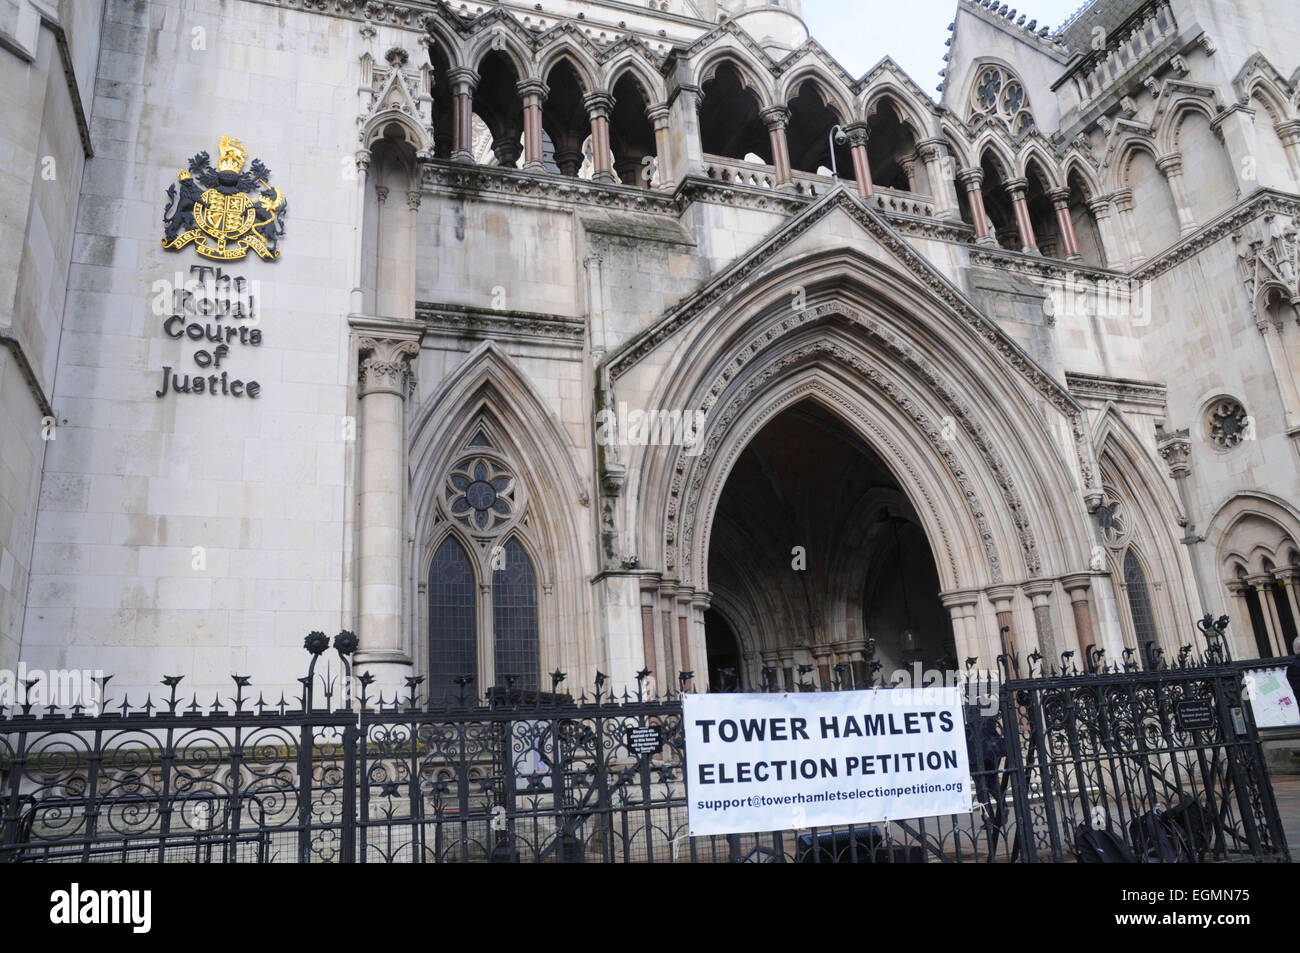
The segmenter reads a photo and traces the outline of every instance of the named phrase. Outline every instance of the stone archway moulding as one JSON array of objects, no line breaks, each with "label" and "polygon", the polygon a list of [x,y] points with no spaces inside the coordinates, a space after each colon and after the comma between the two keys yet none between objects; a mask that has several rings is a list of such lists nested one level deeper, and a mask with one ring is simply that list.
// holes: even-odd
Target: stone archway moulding
[{"label": "stone archway moulding", "polygon": [[[932,546],[941,547],[942,556],[956,579],[962,579],[960,563],[955,556],[950,532],[933,496],[897,442],[867,414],[824,378],[814,377],[799,383],[768,402],[737,433],[729,434],[729,449],[717,462],[720,475],[706,501],[706,536],[711,533],[713,521],[725,482],[721,475],[729,473],[736,459],[757,433],[783,411],[811,397],[816,398],[852,426],[892,469],[901,468],[909,477],[902,491],[918,512],[922,511],[913,495],[919,496],[929,517],[925,522],[937,531],[937,541],[932,541]],[[691,551],[692,523],[688,521],[689,532],[683,548],[687,553]],[[988,526],[980,509],[976,514],[981,526],[981,536]],[[707,538],[700,548],[707,553]],[[988,529],[988,540],[992,542],[992,532]],[[994,565],[998,560],[997,553],[993,552]]]},{"label": "stone archway moulding", "polygon": [[841,186],[788,222],[784,227],[689,298],[667,312],[660,321],[613,352],[606,364],[612,385],[676,334],[679,330],[714,307],[725,308],[725,300],[735,292],[744,292],[773,258],[829,214],[840,209],[898,262],[870,261],[871,266],[893,270],[899,266],[906,279],[919,285],[922,293],[971,329],[1001,362],[1013,370],[1069,422],[1082,492],[1089,502],[1100,497],[1097,466],[1083,410],[1066,388],[1052,377],[1011,338],[874,211]]},{"label": "stone archway moulding", "polygon": [[[839,318],[865,333],[952,418],[991,474],[1018,538],[1025,575],[1032,577],[1041,573],[1043,562],[1022,493],[993,438],[947,377],[916,348],[859,307],[839,301],[818,304],[769,325],[732,350],[726,363],[703,391],[699,405],[711,422],[697,458],[679,452],[673,462],[664,521],[665,568],[693,580],[700,561],[693,537],[703,490],[724,439],[732,449],[722,462],[725,470],[756,429],[738,435],[730,432],[733,423],[753,402],[755,393],[777,375],[804,361],[827,358],[852,370],[910,420],[957,482],[981,541],[991,581],[1004,582],[1006,570],[974,481],[941,433],[934,415],[918,404],[887,369],[840,343],[811,341],[764,363],[762,355],[788,342],[791,337],[829,318]],[[859,419],[855,422],[868,441],[884,442],[881,430]],[[706,515],[712,513],[716,498],[702,501]],[[712,411],[725,393],[726,405],[720,415]],[[901,460],[897,447],[885,444],[895,461]],[[741,388],[728,393],[728,387],[744,378]]]}]

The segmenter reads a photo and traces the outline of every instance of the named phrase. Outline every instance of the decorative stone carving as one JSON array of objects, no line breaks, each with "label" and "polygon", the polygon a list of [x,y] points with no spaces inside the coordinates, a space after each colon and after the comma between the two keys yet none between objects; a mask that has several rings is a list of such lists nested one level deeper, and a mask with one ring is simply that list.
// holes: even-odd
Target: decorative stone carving
[{"label": "decorative stone carving", "polygon": [[1300,220],[1293,216],[1266,214],[1232,233],[1232,238],[1237,247],[1238,262],[1249,299],[1255,311],[1261,331],[1265,331],[1263,308],[1266,296],[1261,294],[1261,290],[1269,286],[1277,288],[1284,294],[1291,305],[1300,307]]},{"label": "decorative stone carving", "polygon": [[1220,218],[1197,232],[1189,239],[1176,244],[1163,254],[1150,260],[1131,274],[1135,281],[1150,281],[1182,262],[1194,257],[1207,248],[1219,242],[1227,235],[1247,231],[1260,216],[1280,215],[1293,220],[1300,218],[1300,202],[1290,195],[1273,190],[1261,190],[1256,197],[1241,205],[1229,216]]},{"label": "decorative stone carving", "polygon": [[1232,397],[1223,397],[1214,401],[1207,410],[1206,419],[1206,427],[1207,437],[1216,450],[1225,452],[1234,449],[1248,436],[1250,424],[1249,417],[1243,405]]},{"label": "decorative stone carving", "polygon": [[408,385],[411,372],[409,362],[419,351],[419,345],[415,341],[368,338],[360,339],[359,345],[362,355],[360,363],[360,396],[364,397],[372,393],[391,392],[403,398],[408,394]]},{"label": "decorative stone carving", "polygon": [[892,254],[946,306],[968,324],[1045,399],[1071,422],[1081,479],[1085,490],[1094,487],[1097,481],[1096,466],[1080,409],[1066,388],[1045,373],[992,321],[975,307],[907,242],[844,192],[838,192],[820,205],[816,214],[805,217],[798,228],[787,228],[765,243],[760,251],[724,274],[673,310],[655,329],[619,352],[609,365],[611,381],[615,381],[656,348],[693,317],[708,309],[731,289],[742,283],[806,230],[837,209],[841,209]]},{"label": "decorative stone carving", "polygon": [[460,460],[449,472],[444,486],[444,503],[450,515],[476,534],[491,534],[499,530],[513,519],[518,511],[516,481],[503,463],[483,455],[474,455]]},{"label": "decorative stone carving", "polygon": [[433,130],[432,67],[428,63],[418,68],[410,68],[410,54],[402,47],[393,47],[386,52],[384,64],[374,62],[369,52],[362,55],[359,111],[357,117],[358,139],[363,148],[368,148],[373,141],[383,135],[391,120],[397,120],[406,133],[409,142],[422,160],[433,156]]},{"label": "decorative stone carving", "polygon": [[1113,552],[1122,551],[1128,543],[1132,535],[1127,512],[1127,508],[1116,492],[1111,487],[1106,487],[1102,504],[1096,508],[1095,514],[1103,544]]},{"label": "decorative stone carving", "polygon": [[1188,429],[1158,434],[1157,450],[1168,466],[1172,479],[1181,479],[1189,475],[1191,471],[1190,462],[1190,452],[1191,448],[1190,433]]},{"label": "decorative stone carving", "polygon": [[[852,307],[838,302],[813,307],[759,336],[724,368],[705,396],[701,409],[710,414],[710,432],[690,471],[690,482],[687,486],[688,458],[679,453],[670,492],[665,539],[670,569],[674,567],[672,554],[680,531],[687,565],[680,567],[684,578],[690,578],[691,545],[703,484],[711,461],[720,449],[730,423],[741,413],[752,393],[775,374],[813,354],[822,352],[853,368],[908,414],[925,434],[935,452],[942,457],[963,491],[985,546],[985,554],[992,577],[1001,580],[1003,571],[991,528],[971,478],[925,411],[908,398],[897,382],[876,365],[866,363],[841,346],[827,342],[813,342],[788,353],[746,380],[721,412],[711,409],[743,367],[806,322],[820,320],[833,313],[847,318],[899,359],[911,372],[920,376],[951,412],[996,477],[1005,506],[1019,535],[1026,568],[1031,575],[1040,571],[1040,557],[1024,503],[998,449],[939,369],[928,362],[919,352],[874,319]],[[705,502],[710,510],[716,499]],[[744,438],[732,442],[744,446]]]}]

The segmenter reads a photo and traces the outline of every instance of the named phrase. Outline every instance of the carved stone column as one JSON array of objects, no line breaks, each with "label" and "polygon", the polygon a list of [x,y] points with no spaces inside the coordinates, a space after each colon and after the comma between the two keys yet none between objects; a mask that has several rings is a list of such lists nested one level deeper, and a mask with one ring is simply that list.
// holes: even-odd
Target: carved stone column
[{"label": "carved stone column", "polygon": [[542,107],[549,93],[547,85],[539,80],[530,79],[519,83],[517,89],[524,106],[524,169],[533,172],[545,172],[542,118]]},{"label": "carved stone column", "polygon": [[1059,665],[1062,648],[1057,643],[1051,616],[1051,597],[1055,589],[1055,582],[1050,579],[1034,579],[1023,584],[1021,588],[1030,599],[1040,654],[1044,656],[1044,665]]},{"label": "carved stone column", "polygon": [[866,662],[866,654],[867,644],[865,640],[848,640],[834,643],[832,647],[839,661],[848,664],[852,688],[859,689],[867,687]]},{"label": "carved stone column", "polygon": [[[670,128],[671,109],[665,105],[651,107],[647,114],[654,127],[656,146],[655,164],[658,177],[658,189],[662,191],[670,191],[676,186],[671,163]],[[651,183],[647,180],[644,184],[648,189]]]},{"label": "carved stone column", "polygon": [[1270,646],[1274,655],[1279,657],[1291,654],[1290,647],[1285,644],[1285,636],[1280,622],[1274,597],[1275,593],[1273,576],[1267,572],[1246,577],[1246,582],[1254,588],[1259,601],[1267,632]]},{"label": "carved stone column", "polygon": [[[370,150],[358,150],[354,157],[357,172],[356,217],[354,222],[355,246],[351,262],[352,272],[352,286],[350,294],[350,313],[364,313],[373,308],[373,300],[367,301],[367,286],[374,276],[365,277],[365,250],[367,242],[366,221],[367,188],[372,158]],[[376,219],[380,210],[376,202]],[[376,220],[375,228],[378,234],[378,224]]]},{"label": "carved stone column", "polygon": [[1187,547],[1201,615],[1214,614],[1201,561],[1200,544],[1204,539],[1196,532],[1189,481],[1192,472],[1190,434],[1188,428],[1171,432],[1157,430],[1157,449],[1169,470],[1170,477],[1174,480],[1182,511],[1181,524],[1185,533],[1180,541]]},{"label": "carved stone column", "polygon": [[1276,125],[1275,128],[1283,145],[1291,167],[1292,174],[1296,182],[1300,184],[1300,119],[1293,119]]},{"label": "carved stone column", "polygon": [[584,104],[590,118],[593,158],[593,169],[592,182],[614,183],[609,127],[609,117],[614,104],[614,98],[609,92],[597,91],[587,94],[584,98]]},{"label": "carved stone column", "polygon": [[916,170],[917,156],[914,154],[899,159],[908,183],[908,190],[914,194],[918,191],[917,187]]},{"label": "carved stone column", "polygon": [[1066,261],[1080,261],[1081,257],[1069,207],[1069,199],[1070,193],[1068,189],[1062,188],[1054,190],[1049,193],[1056,214],[1058,225],[1064,248]]},{"label": "carved stone column", "polygon": [[966,658],[976,658],[979,667],[992,671],[996,668],[997,651],[992,651],[985,638],[981,637],[977,616],[977,608],[979,604],[979,590],[959,590],[940,593],[940,601],[950,612],[959,667],[963,666]]},{"label": "carved stone column", "polygon": [[1130,268],[1135,267],[1145,261],[1137,231],[1134,215],[1134,207],[1132,190],[1127,188],[1116,191],[1113,196],[1118,213],[1121,231],[1123,235],[1128,255],[1128,264]]},{"label": "carved stone column", "polygon": [[871,178],[868,149],[869,129],[865,122],[856,122],[845,127],[845,131],[849,138],[855,179],[859,196],[863,198],[870,198],[873,193],[873,184]]},{"label": "carved stone column", "polygon": [[1088,654],[1089,645],[1096,648],[1096,637],[1094,632],[1088,595],[1091,583],[1091,576],[1087,573],[1076,573],[1061,577],[1061,582],[1070,600],[1075,625],[1078,650],[1078,663],[1081,671],[1085,670],[1089,661]]},{"label": "carved stone column", "polygon": [[411,673],[412,658],[404,644],[402,625],[403,504],[405,491],[405,432],[404,405],[410,382],[410,360],[419,353],[419,333],[395,330],[382,336],[360,336],[359,388],[360,446],[358,493],[358,634],[360,646],[355,663],[376,676],[376,689],[390,692],[403,686],[403,678]]},{"label": "carved stone column", "polygon": [[[1283,586],[1289,606],[1292,620],[1300,628],[1300,569],[1294,568],[1285,568],[1274,571],[1274,576]],[[1288,653],[1290,654],[1293,647],[1288,645]]]},{"label": "carved stone column", "polygon": [[[1002,585],[989,588],[985,592],[995,611],[999,634],[1002,638],[999,648],[1016,660],[1014,664],[1023,665],[1026,659],[1020,657],[1021,649],[1017,640],[1012,609],[1015,587],[1011,585]],[[1022,669],[1020,675],[1027,673]],[[1012,671],[1013,675],[1015,670],[1013,665]]]},{"label": "carved stone column", "polygon": [[829,644],[814,644],[811,649],[817,669],[820,689],[825,690],[832,685],[831,669],[833,650]]},{"label": "carved stone column", "polygon": [[688,608],[688,636],[692,644],[692,656],[698,669],[697,690],[707,690],[708,675],[707,656],[707,643],[705,625],[705,614],[711,603],[711,596],[707,593],[693,592]]},{"label": "carved stone column", "polygon": [[645,669],[651,670],[653,681],[646,683],[646,691],[653,695],[656,684],[672,687],[670,683],[663,683],[664,668],[658,663],[655,636],[655,607],[657,600],[659,576],[652,574],[645,574],[640,580],[642,649]]},{"label": "carved stone column", "polygon": [[1087,203],[1087,208],[1094,218],[1106,263],[1108,267],[1118,267],[1127,257],[1122,248],[1121,242],[1115,233],[1115,224],[1112,214],[1112,204],[1110,198],[1091,198]]},{"label": "carved stone column", "polygon": [[1160,157],[1155,163],[1168,182],[1172,192],[1180,223],[1180,234],[1184,236],[1196,230],[1198,226],[1192,211],[1183,173],[1182,156],[1178,152]]},{"label": "carved stone column", "polygon": [[944,170],[951,165],[946,161],[947,145],[941,138],[923,140],[917,146],[917,152],[925,166],[932,196],[935,201],[936,211],[942,214],[950,214],[957,208],[955,187],[951,175]]},{"label": "carved stone column", "polygon": [[1236,659],[1247,659],[1259,656],[1258,641],[1254,627],[1254,621],[1250,614],[1245,592],[1253,587],[1244,579],[1234,579],[1227,582],[1226,586],[1233,598],[1235,605],[1235,611],[1232,615],[1234,622],[1228,629],[1229,637],[1233,642],[1232,649],[1232,657]]},{"label": "carved stone column", "polygon": [[790,116],[790,110],[783,106],[773,106],[762,111],[759,116],[767,126],[770,134],[777,189],[793,189],[792,169],[789,155],[786,129]]},{"label": "carved stone column", "polygon": [[976,168],[968,168],[960,171],[957,176],[959,184],[966,190],[978,244],[992,245],[997,243],[992,234],[982,195],[983,170]]},{"label": "carved stone column", "polygon": [[473,149],[472,107],[473,94],[480,80],[480,76],[474,69],[467,67],[457,67],[450,70],[447,75],[453,98],[453,144],[452,161],[474,163]]},{"label": "carved stone column", "polygon": [[681,671],[693,671],[694,675],[692,691],[706,691],[707,671],[694,671],[698,660],[691,648],[690,628],[691,620],[691,604],[694,591],[687,587],[681,587],[676,590],[673,622],[676,628],[677,641],[675,646]]},{"label": "carved stone column", "polygon": [[658,593],[661,625],[661,659],[664,670],[659,681],[661,693],[677,690],[677,673],[685,669],[678,655],[678,650],[674,609],[676,602],[676,587],[672,582],[666,581],[660,585]]},{"label": "carved stone column", "polygon": [[793,650],[789,648],[782,648],[777,651],[778,659],[782,674],[782,679],[785,691],[793,692],[797,690],[795,679]]},{"label": "carved stone column", "polygon": [[1004,188],[1011,200],[1021,251],[1027,254],[1039,254],[1036,237],[1032,226],[1026,198],[1028,185],[1028,180],[1023,177],[1005,182]]},{"label": "carved stone column", "polygon": [[660,161],[666,163],[671,172],[674,183],[679,183],[690,175],[704,175],[704,165],[699,114],[702,98],[699,86],[681,82],[681,75],[685,70],[684,64],[678,64],[677,75],[670,77],[668,108],[670,115],[666,138],[667,148],[660,147]]}]

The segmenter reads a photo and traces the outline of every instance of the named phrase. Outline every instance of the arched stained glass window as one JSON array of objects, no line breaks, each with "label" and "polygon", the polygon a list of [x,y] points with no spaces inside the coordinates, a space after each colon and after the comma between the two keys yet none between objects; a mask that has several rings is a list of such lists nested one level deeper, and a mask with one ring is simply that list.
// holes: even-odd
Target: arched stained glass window
[{"label": "arched stained glass window", "polygon": [[538,599],[536,575],[528,554],[517,539],[512,538],[505,546],[502,555],[505,564],[493,572],[493,615],[495,680],[498,686],[506,686],[508,676],[514,676],[514,687],[535,690],[539,689],[539,670]]},{"label": "arched stained glass window", "polygon": [[[477,677],[475,609],[475,576],[469,557],[462,545],[455,538],[449,537],[437,548],[430,568],[428,589],[429,605],[429,673],[428,696],[431,705],[436,706],[457,702],[460,696],[460,688],[455,681],[458,676],[469,675]],[[465,698],[472,701],[479,689],[476,681],[465,688]]]},{"label": "arched stained glass window", "polygon": [[1131,547],[1124,556],[1123,573],[1129,607],[1130,616],[1138,649],[1145,664],[1146,661],[1146,643],[1153,641],[1158,642],[1158,636],[1146,577],[1140,561]]}]

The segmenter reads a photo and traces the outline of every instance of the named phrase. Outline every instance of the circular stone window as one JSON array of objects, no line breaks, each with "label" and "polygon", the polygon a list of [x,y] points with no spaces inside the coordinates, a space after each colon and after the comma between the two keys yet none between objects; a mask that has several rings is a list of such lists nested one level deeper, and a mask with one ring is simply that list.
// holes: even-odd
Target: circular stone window
[{"label": "circular stone window", "polygon": [[1240,402],[1230,397],[1220,397],[1211,402],[1206,413],[1206,430],[1207,438],[1216,451],[1225,452],[1235,449],[1244,439],[1249,439],[1254,423]]},{"label": "circular stone window", "polygon": [[445,499],[451,515],[475,532],[492,532],[514,517],[516,510],[516,486],[514,478],[503,465],[485,457],[472,457],[462,461],[450,471],[445,487]]}]

